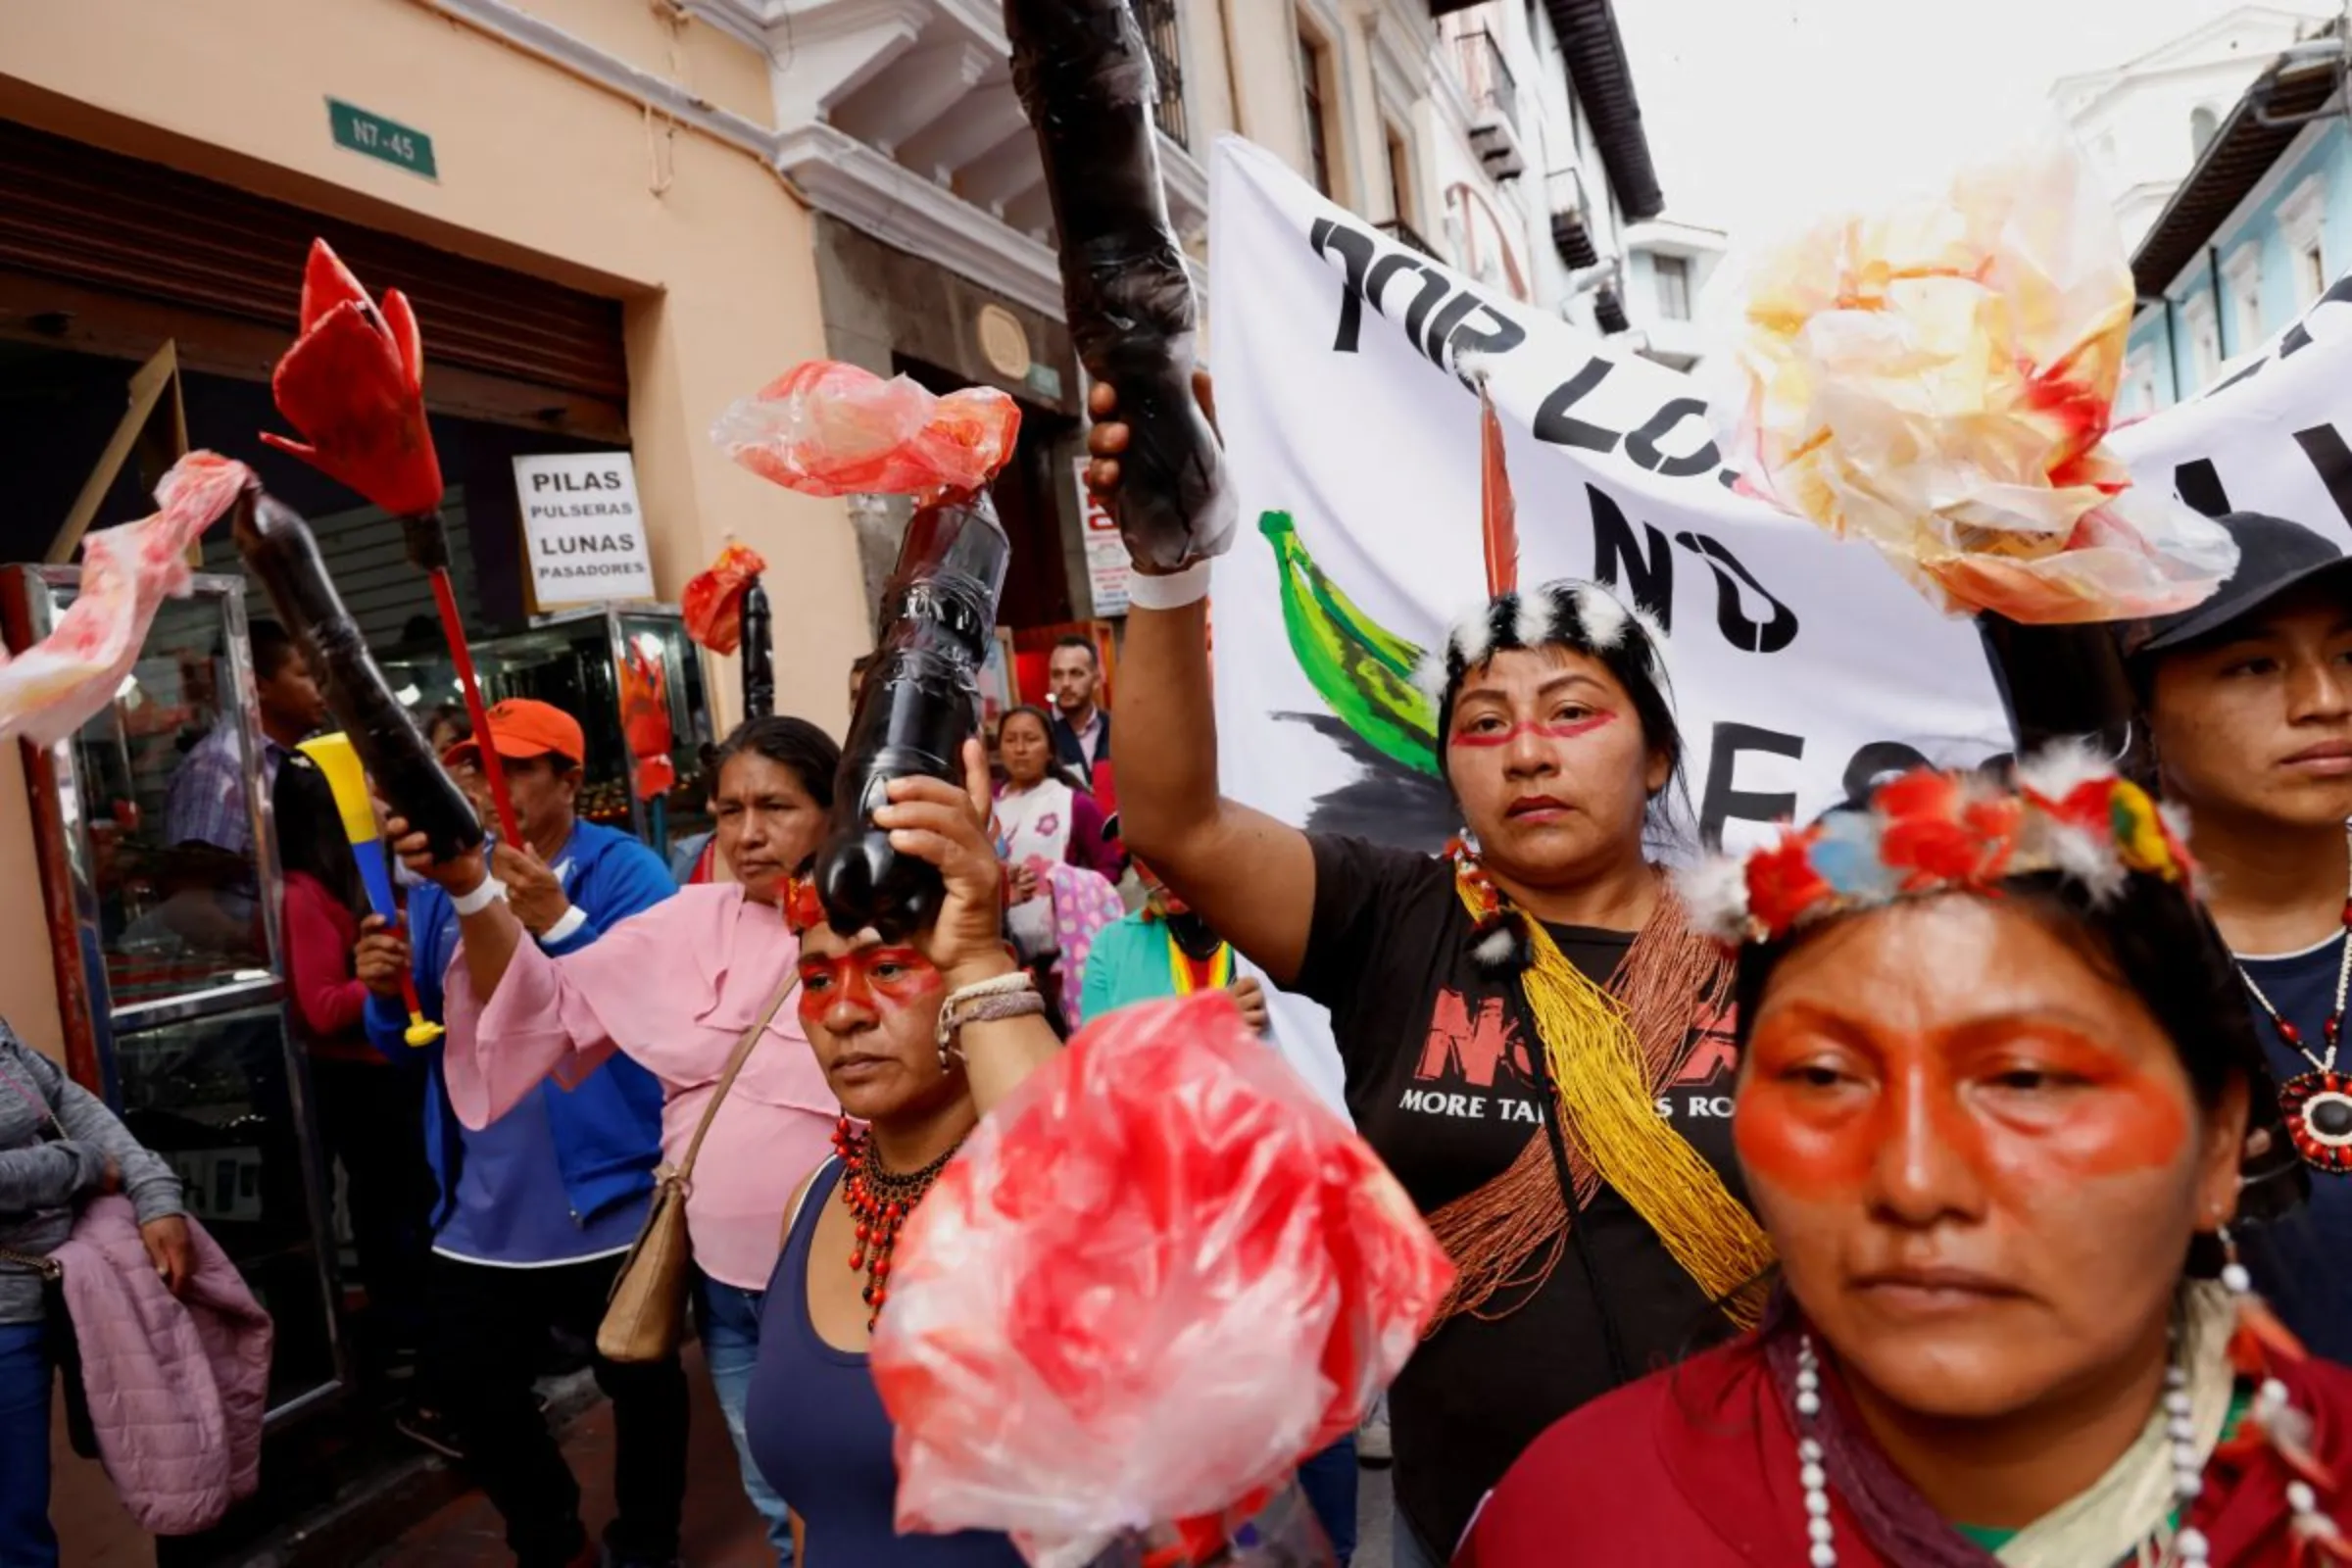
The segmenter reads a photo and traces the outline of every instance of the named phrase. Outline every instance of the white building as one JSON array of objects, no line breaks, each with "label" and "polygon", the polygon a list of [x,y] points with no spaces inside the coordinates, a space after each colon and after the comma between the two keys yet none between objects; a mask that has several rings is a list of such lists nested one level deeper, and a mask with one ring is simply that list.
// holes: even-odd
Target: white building
[{"label": "white building", "polygon": [[2250,82],[2283,50],[2336,13],[2315,0],[2300,4],[2238,4],[2198,27],[2110,69],[2059,78],[2049,89],[2050,102],[2069,123],[2110,191],[2128,246],[2137,246]]}]

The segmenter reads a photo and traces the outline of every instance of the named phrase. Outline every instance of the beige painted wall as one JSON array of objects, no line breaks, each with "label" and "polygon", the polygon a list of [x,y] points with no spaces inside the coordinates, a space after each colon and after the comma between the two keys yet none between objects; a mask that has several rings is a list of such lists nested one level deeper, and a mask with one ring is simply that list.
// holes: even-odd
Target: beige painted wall
[{"label": "beige painted wall", "polygon": [[[407,0],[218,0],[164,6],[144,0],[78,0],[51,6],[0,4],[0,115],[625,300],[631,430],[661,596],[672,602],[731,530],[772,563],[779,706],[840,732],[847,722],[846,665],[869,642],[855,547],[844,505],[795,497],[735,467],[707,439],[718,411],[801,360],[824,353],[808,213],[757,158],[685,129],[650,131],[640,106]],[[765,62],[727,36],[694,23],[675,32],[641,0],[532,0],[539,11],[575,34],[764,122],[769,116]],[[434,183],[332,145],[323,101],[331,94],[431,135],[441,177]],[[0,1004],[33,1037],[56,1037],[45,947],[0,939]],[[0,888],[31,890],[31,858],[15,756],[0,770]],[[732,661],[710,672],[722,727],[739,715]],[[422,322],[429,362],[434,323]]]}]

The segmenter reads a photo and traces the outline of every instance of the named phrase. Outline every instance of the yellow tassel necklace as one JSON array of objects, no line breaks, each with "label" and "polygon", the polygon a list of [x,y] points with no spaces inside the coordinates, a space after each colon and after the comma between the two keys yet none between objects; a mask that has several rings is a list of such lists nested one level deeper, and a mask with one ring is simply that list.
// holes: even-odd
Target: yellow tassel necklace
[{"label": "yellow tassel necklace", "polygon": [[1620,1002],[1571,963],[1542,923],[1511,907],[1464,846],[1455,847],[1457,894],[1478,924],[1477,948],[1513,940],[1524,946],[1527,962],[1520,979],[1544,1050],[1564,1136],[1583,1152],[1602,1181],[1619,1193],[1651,1228],[1680,1266],[1741,1327],[1753,1327],[1761,1306],[1750,1287],[1774,1260],[1772,1246],[1752,1214],[1734,1198],[1718,1174],[1658,1111],[1646,1079],[1642,1049]]}]

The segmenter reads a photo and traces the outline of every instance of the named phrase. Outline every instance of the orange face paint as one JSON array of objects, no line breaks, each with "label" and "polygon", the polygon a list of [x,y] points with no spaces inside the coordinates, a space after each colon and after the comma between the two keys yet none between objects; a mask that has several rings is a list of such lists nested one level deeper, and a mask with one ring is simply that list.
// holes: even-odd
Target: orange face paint
[{"label": "orange face paint", "polygon": [[804,955],[799,963],[801,990],[798,1011],[806,1028],[821,1027],[836,1005],[847,1005],[882,1017],[934,997],[945,981],[931,961],[911,947],[884,945],[831,955]]},{"label": "orange face paint", "polygon": [[1735,1137],[1742,1160],[1754,1173],[1804,1200],[1854,1198],[1863,1192],[1886,1161],[1910,1158],[1925,1145],[1954,1158],[1993,1200],[2046,1197],[2067,1182],[2163,1166],[2179,1158],[2189,1136],[2189,1118],[2178,1090],[2089,1036],[2047,1019],[2028,1015],[1973,1019],[1921,1033],[1879,1029],[1867,1020],[1800,1002],[1760,1018],[1737,1107]]}]

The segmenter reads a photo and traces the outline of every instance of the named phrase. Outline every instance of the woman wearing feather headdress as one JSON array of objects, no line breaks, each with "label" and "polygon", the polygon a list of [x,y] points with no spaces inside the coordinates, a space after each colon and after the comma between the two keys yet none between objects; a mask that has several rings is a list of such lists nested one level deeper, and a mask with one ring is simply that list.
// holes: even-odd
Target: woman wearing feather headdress
[{"label": "woman wearing feather headdress", "polygon": [[[1138,583],[1123,655],[1121,798],[1127,841],[1188,904],[1278,983],[1330,1006],[1357,1128],[1406,1186],[1460,1271],[1438,1324],[1391,1393],[1401,1565],[1443,1562],[1483,1495],[1534,1435],[1564,1412],[1752,1317],[1741,1290],[1768,1265],[1768,1249],[1732,1177],[1728,1125],[1712,1115],[1732,1059],[1722,1032],[1730,970],[1645,855],[1645,836],[1681,798],[1682,749],[1656,629],[1603,587],[1569,579],[1521,590],[1499,426],[1486,409],[1485,513],[1490,599],[1464,617],[1421,666],[1444,773],[1468,831],[1446,858],[1298,830],[1219,796],[1205,639],[1205,563]],[[1115,508],[1128,427],[1107,421],[1094,430],[1094,486]],[[1115,393],[1097,384],[1095,416],[1116,416]]]}]

